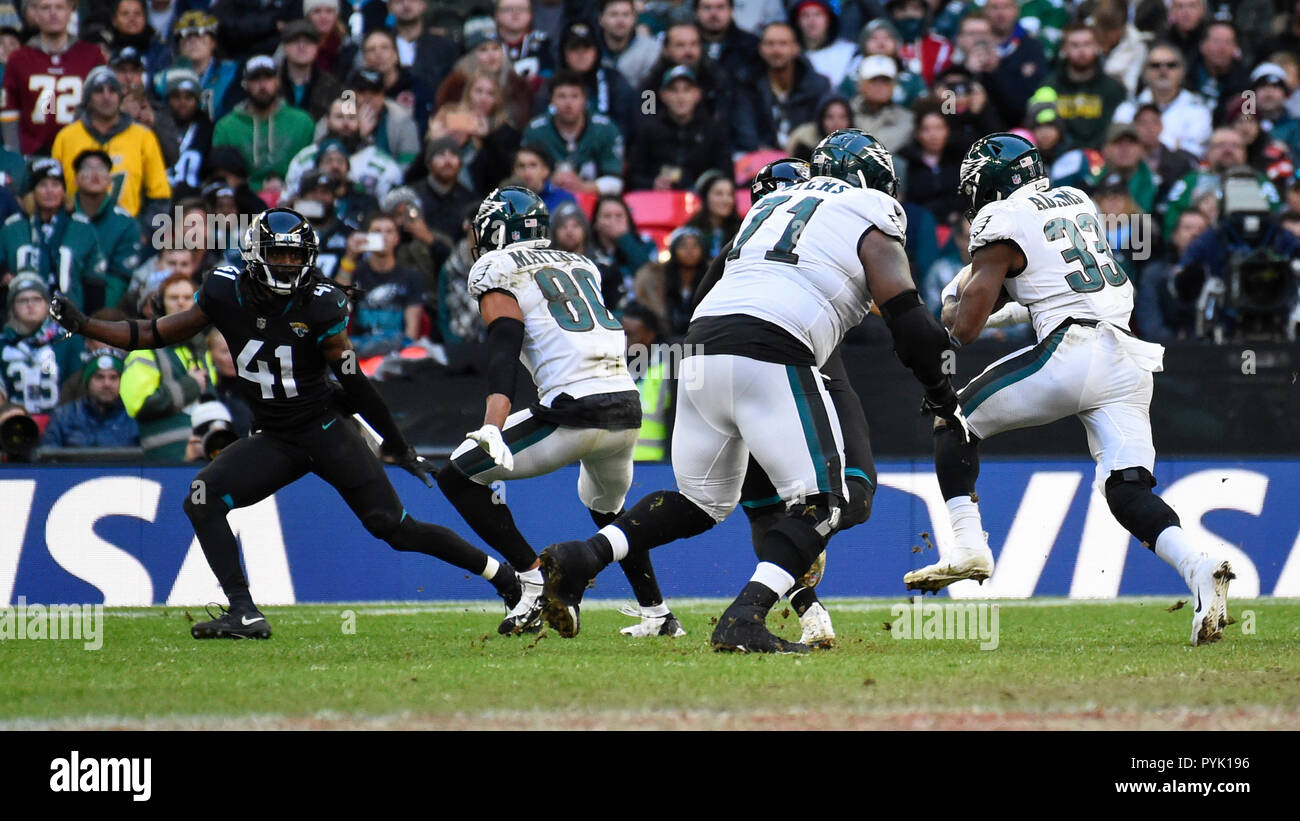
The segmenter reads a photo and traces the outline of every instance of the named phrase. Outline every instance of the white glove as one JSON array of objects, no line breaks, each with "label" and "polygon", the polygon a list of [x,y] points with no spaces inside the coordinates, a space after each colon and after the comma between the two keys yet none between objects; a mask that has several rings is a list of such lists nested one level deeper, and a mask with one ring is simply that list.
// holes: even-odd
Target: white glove
[{"label": "white glove", "polygon": [[500,428],[493,425],[487,424],[476,431],[467,433],[467,442],[473,441],[488,454],[495,464],[511,471],[514,463],[513,455],[503,439]]}]

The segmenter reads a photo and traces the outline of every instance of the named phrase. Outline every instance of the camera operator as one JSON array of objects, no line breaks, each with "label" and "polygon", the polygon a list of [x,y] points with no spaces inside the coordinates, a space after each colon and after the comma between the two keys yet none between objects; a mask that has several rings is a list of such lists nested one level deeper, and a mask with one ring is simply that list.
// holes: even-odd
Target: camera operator
[{"label": "camera operator", "polygon": [[1205,270],[1197,266],[1181,271],[1178,264],[1195,238],[1210,230],[1211,222],[1205,214],[1195,208],[1184,211],[1179,217],[1176,229],[1161,256],[1147,264],[1139,281],[1133,318],[1135,330],[1143,340],[1163,343],[1175,339],[1185,339],[1194,335],[1198,300],[1205,282]]},{"label": "camera operator", "polygon": [[190,415],[193,426],[186,444],[185,462],[210,461],[221,451],[239,438],[239,433],[235,430],[229,410],[221,401],[210,400],[199,403],[192,408]]},{"label": "camera operator", "polygon": [[9,402],[0,401],[0,462],[29,462],[30,455],[37,443],[39,436],[39,429],[36,423],[21,405]]},{"label": "camera operator", "polygon": [[1254,171],[1246,166],[1230,168],[1223,177],[1221,218],[1219,224],[1193,241],[1183,256],[1177,276],[1184,277],[1203,272],[1205,280],[1197,302],[1196,336],[1222,342],[1232,339],[1284,340],[1296,338],[1293,315],[1297,305],[1297,283],[1296,264],[1300,257],[1300,238],[1283,228],[1271,212],[1272,201]]},{"label": "camera operator", "polygon": [[90,353],[90,357],[82,371],[82,379],[86,386],[86,395],[76,401],[58,406],[51,415],[51,420],[40,442],[42,447],[63,448],[125,448],[139,446],[139,429],[135,420],[130,417],[120,398],[121,376],[124,369],[124,360],[118,351],[107,347]]}]

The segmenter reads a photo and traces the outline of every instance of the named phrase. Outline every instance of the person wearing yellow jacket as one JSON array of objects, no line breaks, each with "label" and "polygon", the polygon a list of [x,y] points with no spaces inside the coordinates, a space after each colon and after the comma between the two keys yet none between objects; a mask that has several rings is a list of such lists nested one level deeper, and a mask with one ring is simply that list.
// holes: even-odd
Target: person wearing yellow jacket
[{"label": "person wearing yellow jacket", "polygon": [[[136,350],[128,355],[121,381],[121,398],[129,415],[136,420],[140,431],[140,444],[147,458],[160,461],[184,462],[192,425],[187,409],[215,384],[216,374],[214,363],[205,347],[183,343],[154,350]],[[186,274],[173,274],[163,281],[150,301],[155,316],[180,312],[192,307],[195,289],[192,280]]]}]

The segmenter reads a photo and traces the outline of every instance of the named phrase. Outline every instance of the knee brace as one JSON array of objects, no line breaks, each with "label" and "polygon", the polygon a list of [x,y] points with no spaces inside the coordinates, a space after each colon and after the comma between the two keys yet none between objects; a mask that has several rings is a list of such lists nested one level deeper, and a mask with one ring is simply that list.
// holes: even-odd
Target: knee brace
[{"label": "knee brace", "polygon": [[1113,471],[1105,483],[1105,495],[1109,508],[1117,521],[1147,547],[1152,548],[1160,534],[1168,527],[1180,525],[1179,517],[1166,503],[1151,491],[1157,483],[1151,472],[1142,466]]},{"label": "knee brace", "polygon": [[775,525],[773,529],[778,529],[789,523],[796,522],[811,528],[818,538],[816,544],[798,545],[810,565],[825,548],[826,542],[839,525],[842,515],[842,502],[835,496],[828,494],[818,494],[810,497],[807,502],[789,506],[785,517]]},{"label": "knee brace", "polygon": [[835,532],[839,532],[849,529],[865,522],[869,519],[872,509],[875,489],[868,481],[861,477],[851,475],[846,478],[846,485],[849,495],[848,504],[842,509],[840,519]]},{"label": "knee brace", "polygon": [[961,496],[973,495],[979,472],[978,446],[979,440],[972,435],[968,442],[960,429],[942,423],[934,428],[935,470],[944,501]]}]

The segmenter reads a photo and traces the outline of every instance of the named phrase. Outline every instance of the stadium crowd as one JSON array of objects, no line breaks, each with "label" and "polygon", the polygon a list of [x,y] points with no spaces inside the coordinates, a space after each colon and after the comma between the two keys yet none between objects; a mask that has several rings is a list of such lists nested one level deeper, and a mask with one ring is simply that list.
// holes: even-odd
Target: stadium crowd
[{"label": "stadium crowd", "polygon": [[[485,329],[464,284],[471,262],[467,223],[481,198],[502,184],[524,184],[547,202],[555,246],[584,253],[599,265],[605,302],[629,327],[629,340],[674,340],[686,331],[694,285],[749,208],[748,182],[763,162],[785,155],[806,158],[823,135],[850,125],[875,135],[894,153],[908,225],[907,252],[924,298],[937,311],[941,289],[970,258],[957,172],[966,147],[989,131],[1016,131],[1038,145],[1055,185],[1078,185],[1096,197],[1108,241],[1138,292],[1133,331],[1151,341],[1256,335],[1294,339],[1297,279],[1288,266],[1300,246],[1300,1],[1247,0],[1211,5],[1204,0],[792,0],[387,0],[31,0],[0,3],[0,221],[0,301],[6,312],[0,347],[0,420],[25,412],[53,447],[138,447],[158,459],[203,458],[193,409],[221,402],[227,423],[246,434],[250,414],[232,388],[240,366],[215,332],[159,351],[86,350],[44,317],[54,288],[101,318],[154,317],[189,307],[201,278],[218,265],[239,263],[239,237],[253,214],[271,205],[289,205],[314,222],[323,274],[366,290],[348,329],[362,354],[383,362],[415,347],[443,364],[473,363]],[[878,342],[867,322],[848,344]],[[1029,341],[1029,329],[988,332]],[[1270,308],[1277,322],[1248,324]]]}]

